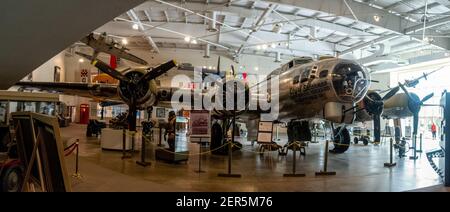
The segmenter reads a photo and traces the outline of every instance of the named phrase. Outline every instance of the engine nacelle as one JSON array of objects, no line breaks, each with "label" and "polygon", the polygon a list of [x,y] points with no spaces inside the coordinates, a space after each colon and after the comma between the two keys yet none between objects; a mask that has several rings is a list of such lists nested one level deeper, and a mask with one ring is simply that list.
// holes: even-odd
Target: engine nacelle
[{"label": "engine nacelle", "polygon": [[[122,100],[130,105],[133,98],[138,109],[145,109],[148,107],[153,105],[156,100],[155,94],[152,91],[152,84],[154,81],[138,83],[139,84],[129,83],[121,81],[118,86],[118,93]],[[132,81],[136,82],[145,74],[145,70],[129,70],[123,74]]]}]

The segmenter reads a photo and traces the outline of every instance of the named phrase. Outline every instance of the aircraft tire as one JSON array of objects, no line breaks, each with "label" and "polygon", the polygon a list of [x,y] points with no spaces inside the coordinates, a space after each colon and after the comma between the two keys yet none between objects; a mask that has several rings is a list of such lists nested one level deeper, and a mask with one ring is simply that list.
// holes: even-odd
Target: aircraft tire
[{"label": "aircraft tire", "polygon": [[354,137],[354,144],[358,144],[359,141],[358,137]]},{"label": "aircraft tire", "polygon": [[345,128],[341,131],[341,127],[337,127],[339,128],[336,128],[334,134],[335,134],[334,145],[334,149],[329,151],[332,153],[336,153],[338,154],[343,153],[347,151],[350,145],[350,140],[351,140],[349,131]]}]

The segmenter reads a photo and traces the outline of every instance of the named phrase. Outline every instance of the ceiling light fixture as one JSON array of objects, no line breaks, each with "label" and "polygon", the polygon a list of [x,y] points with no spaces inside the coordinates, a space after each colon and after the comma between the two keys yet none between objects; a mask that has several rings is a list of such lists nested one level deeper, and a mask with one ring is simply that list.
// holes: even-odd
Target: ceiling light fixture
[{"label": "ceiling light fixture", "polygon": [[137,25],[136,23],[132,25],[132,29],[137,30],[139,29],[138,23]]},{"label": "ceiling light fixture", "polygon": [[262,47],[259,45],[255,47],[258,49],[256,50],[261,50]]},{"label": "ceiling light fixture", "polygon": [[375,22],[379,22],[381,19],[382,18],[378,15],[374,15],[373,18]]},{"label": "ceiling light fixture", "polygon": [[194,41],[193,39],[191,43],[193,44],[197,44],[198,43],[197,40],[194,39]]},{"label": "ceiling light fixture", "polygon": [[122,44],[125,45],[129,44],[128,43],[127,39],[123,38],[122,40]]},{"label": "ceiling light fixture", "polygon": [[188,36],[187,36],[183,39],[187,42],[190,42],[191,40],[192,39]]},{"label": "ceiling light fixture", "polygon": [[262,45],[262,49],[264,49],[264,50],[268,48],[268,46],[269,45],[266,44]]},{"label": "ceiling light fixture", "polygon": [[84,61],[83,57],[82,59],[81,57],[78,61],[79,63],[83,63]]},{"label": "ceiling light fixture", "polygon": [[272,43],[271,46],[271,48],[276,48],[277,45],[274,43]]},{"label": "ceiling light fixture", "polygon": [[259,71],[259,67],[255,67],[254,69],[255,71]]}]

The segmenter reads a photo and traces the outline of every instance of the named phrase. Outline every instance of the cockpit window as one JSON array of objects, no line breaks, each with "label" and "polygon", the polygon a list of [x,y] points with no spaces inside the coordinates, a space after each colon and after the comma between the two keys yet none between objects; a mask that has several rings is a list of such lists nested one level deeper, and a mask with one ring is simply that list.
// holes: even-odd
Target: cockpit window
[{"label": "cockpit window", "polygon": [[293,83],[294,85],[299,83],[300,76],[295,76],[293,80]]},{"label": "cockpit window", "polygon": [[306,67],[302,74],[301,75],[301,81],[302,83],[308,81],[311,70],[311,67]]},{"label": "cockpit window", "polygon": [[313,61],[312,58],[305,58],[301,59],[296,59],[295,61],[295,65],[300,65],[312,62]]},{"label": "cockpit window", "polygon": [[362,67],[356,64],[348,63],[342,63],[337,65],[333,71],[333,85],[337,94],[342,100],[347,101],[354,101],[358,102],[364,97],[368,89],[369,83],[367,79],[367,75]]},{"label": "cockpit window", "polygon": [[329,72],[327,71],[329,70],[324,70],[320,72],[319,76],[320,78],[324,78],[327,77]]}]

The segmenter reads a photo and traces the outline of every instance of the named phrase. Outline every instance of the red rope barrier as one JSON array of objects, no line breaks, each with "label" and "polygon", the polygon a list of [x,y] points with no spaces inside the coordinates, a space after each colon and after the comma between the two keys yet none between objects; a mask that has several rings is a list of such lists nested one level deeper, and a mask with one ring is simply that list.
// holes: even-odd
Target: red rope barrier
[{"label": "red rope barrier", "polygon": [[78,148],[78,143],[73,143],[76,145],[71,145],[72,149],[71,150],[66,152],[65,150],[65,155],[66,157],[70,155],[74,152],[74,150]]},{"label": "red rope barrier", "polygon": [[64,149],[64,151],[66,151],[76,145],[77,145],[77,142],[74,142],[74,143]]}]

